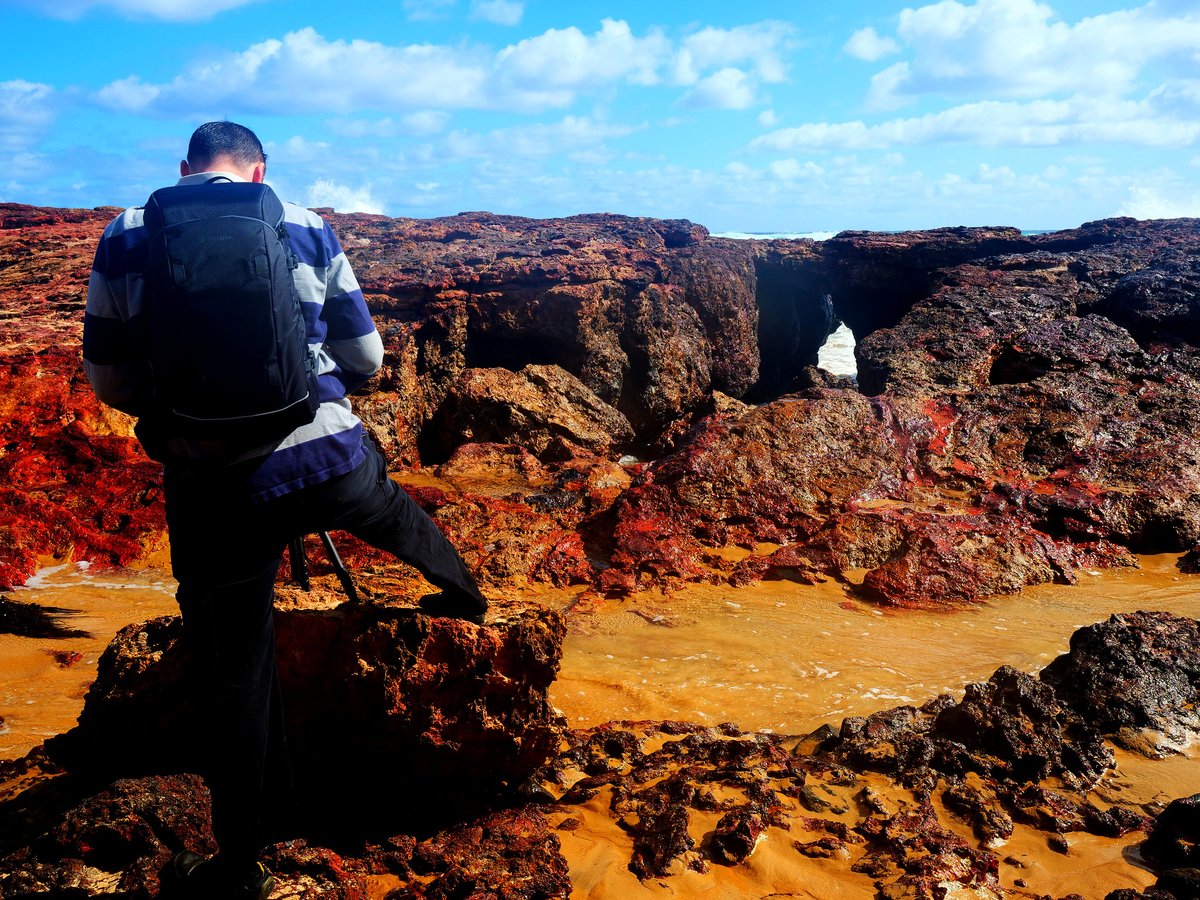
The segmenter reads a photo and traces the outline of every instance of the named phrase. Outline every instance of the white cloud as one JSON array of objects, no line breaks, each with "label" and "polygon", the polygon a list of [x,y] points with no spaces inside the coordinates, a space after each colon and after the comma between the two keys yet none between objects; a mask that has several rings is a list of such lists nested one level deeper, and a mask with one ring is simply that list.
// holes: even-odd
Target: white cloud
[{"label": "white cloud", "polygon": [[497,67],[507,83],[521,86],[530,91],[543,91],[547,88],[574,90],[622,80],[640,84],[658,83],[658,69],[670,52],[670,41],[654,29],[644,38],[635,37],[627,23],[605,18],[599,31],[590,36],[573,26],[563,29],[550,29],[542,34],[503,48],[496,56]]},{"label": "white cloud", "polygon": [[517,0],[472,0],[471,9],[472,18],[479,19],[501,25],[512,26],[519,24],[524,16],[524,3]]},{"label": "white cloud", "polygon": [[102,88],[97,95],[99,100],[108,107],[118,109],[137,110],[149,107],[163,90],[160,86],[146,83],[135,75],[111,83]]},{"label": "white cloud", "polygon": [[412,21],[431,21],[446,17],[456,5],[457,0],[402,0],[402,6],[408,19]]},{"label": "white cloud", "polygon": [[19,80],[0,82],[0,149],[14,150],[27,148],[37,140],[54,121],[55,113],[52,105],[55,98],[55,90],[50,85]]},{"label": "white cloud", "polygon": [[[787,76],[782,52],[789,46],[791,26],[773,21],[730,29],[706,29],[686,36],[678,46],[658,28],[637,35],[625,21],[606,19],[590,35],[576,27],[549,30],[496,50],[473,43],[391,45],[369,40],[330,40],[309,26],[237,51],[217,52],[187,64],[178,76],[166,82],[151,82],[135,76],[112,82],[95,92],[94,99],[112,110],[182,117],[273,114],[284,108],[294,113],[362,114],[380,110],[393,118],[407,110],[480,109],[530,113],[569,106],[582,94],[595,93],[620,84],[655,85],[667,80],[693,86],[694,105],[741,108],[751,103],[758,84],[779,82]],[[429,15],[448,6],[440,0],[433,6],[423,0],[411,0],[408,10],[415,15]],[[516,7],[485,6],[482,0],[474,8],[496,15],[516,16]]]},{"label": "white cloud", "polygon": [[494,130],[485,135],[465,132],[452,132],[447,139],[448,155],[452,158],[544,158],[563,153],[577,153],[597,150],[606,140],[627,136],[643,127],[600,122],[587,117],[568,116],[557,122],[516,126]]},{"label": "white cloud", "polygon": [[97,98],[108,106],[127,111],[149,111],[170,114],[223,114],[228,111],[275,113],[284,108],[292,112],[347,112],[367,108],[486,107],[487,61],[466,52],[430,45],[395,47],[368,41],[328,41],[310,27],[286,35],[282,40],[265,40],[239,53],[230,53],[189,65],[184,73],[165,85],[149,85],[134,78],[112,83],[100,91]]},{"label": "white cloud", "polygon": [[383,214],[384,208],[382,204],[371,196],[371,186],[364,186],[355,188],[328,180],[321,179],[308,186],[305,204],[310,207],[330,207],[339,212],[361,212]]},{"label": "white cloud", "polygon": [[844,51],[850,55],[861,60],[873,62],[892,54],[899,52],[900,46],[893,38],[880,36],[871,26],[854,32],[843,47]]},{"label": "white cloud", "polygon": [[869,98],[876,108],[891,108],[923,94],[1027,98],[1084,92],[1096,95],[1127,92],[1150,61],[1193,57],[1200,42],[1200,9],[1194,5],[1153,3],[1085,18],[1072,25],[1056,19],[1052,7],[1034,0],[980,0],[969,6],[954,0],[944,1],[900,12],[898,35],[912,52],[912,59],[877,74]]},{"label": "white cloud", "polygon": [[451,119],[450,114],[442,111],[432,110],[423,110],[395,118],[389,117],[374,120],[352,119],[334,119],[327,123],[330,131],[342,137],[357,138],[393,138],[403,136],[426,137],[444,132]]},{"label": "white cloud", "polygon": [[1039,100],[1028,102],[988,101],[966,104],[918,117],[894,119],[870,126],[862,121],[835,123],[811,123],[772,132],[751,142],[752,149],[778,151],[883,149],[906,145],[962,142],[985,146],[1025,147],[1112,143],[1160,147],[1185,147],[1200,141],[1200,118],[1179,119],[1157,107],[1152,97],[1144,101],[1096,99],[1078,96],[1063,100]]},{"label": "white cloud", "polygon": [[792,45],[794,27],[788,23],[776,21],[765,22],[725,29],[707,27],[689,35],[684,39],[672,63],[674,82],[681,84],[695,84],[705,71],[738,65],[752,69],[757,77],[765,83],[785,82],[788,70],[782,56]]},{"label": "white cloud", "polygon": [[1200,192],[1193,191],[1189,194],[1172,193],[1168,196],[1155,188],[1138,186],[1130,189],[1129,198],[1116,214],[1141,219],[1167,219],[1189,217],[1200,217]]},{"label": "white cloud", "polygon": [[808,177],[816,177],[824,173],[823,168],[810,161],[802,163],[795,159],[784,159],[772,162],[768,167],[768,171],[776,178],[787,181]]},{"label": "white cloud", "polygon": [[133,18],[155,18],[169,21],[190,22],[206,20],[222,12],[252,3],[259,0],[207,0],[203,3],[192,0],[20,0],[21,5],[27,6],[52,17],[71,20],[79,18],[93,10],[109,9],[123,16]]},{"label": "white cloud", "polygon": [[726,67],[703,79],[684,98],[685,105],[695,108],[744,109],[749,107],[755,103],[755,91],[753,83],[747,74],[736,68]]},{"label": "white cloud", "polygon": [[774,109],[768,109],[760,112],[757,118],[758,123],[763,126],[768,128],[773,127],[778,124],[779,118]]}]

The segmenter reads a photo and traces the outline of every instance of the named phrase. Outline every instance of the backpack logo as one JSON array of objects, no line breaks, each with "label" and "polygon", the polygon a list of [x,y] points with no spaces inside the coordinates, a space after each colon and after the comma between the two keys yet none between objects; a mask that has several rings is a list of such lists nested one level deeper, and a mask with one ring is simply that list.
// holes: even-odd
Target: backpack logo
[{"label": "backpack logo", "polygon": [[199,441],[214,448],[218,457],[269,452],[297,427],[313,420],[319,405],[314,357],[309,351],[303,313],[292,275],[297,263],[287,240],[283,204],[265,184],[233,182],[174,186],[155,191],[146,202],[144,220],[149,238],[146,271],[146,337],[157,406],[153,431]]}]

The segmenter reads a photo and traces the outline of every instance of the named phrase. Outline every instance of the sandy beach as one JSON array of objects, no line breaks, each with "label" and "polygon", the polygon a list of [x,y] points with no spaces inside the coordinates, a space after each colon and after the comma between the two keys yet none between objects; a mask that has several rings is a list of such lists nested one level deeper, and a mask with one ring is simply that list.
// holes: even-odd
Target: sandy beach
[{"label": "sandy beach", "polygon": [[[883,611],[849,599],[840,586],[767,582],[741,589],[696,588],[600,605],[583,603],[570,591],[542,591],[538,599],[565,612],[569,628],[560,677],[551,698],[576,729],[616,720],[689,720],[709,724],[732,722],[747,730],[802,735],[821,725],[946,693],[959,697],[966,682],[985,679],[1002,663],[1034,673],[1062,651],[1072,630],[1115,613],[1150,607],[1200,618],[1200,592],[1175,569],[1176,554],[1140,558],[1140,568],[1086,576],[1077,586],[1042,586],[952,613],[923,611]],[[29,587],[13,592],[14,599],[65,609],[63,624],[90,632],[92,637],[63,639],[3,637],[0,753],[11,759],[73,724],[105,643],[121,626],[143,618],[173,614],[172,581],[156,569],[97,572],[68,563],[45,568]],[[607,792],[549,815],[562,843],[575,898],[788,896],[828,900],[875,897],[873,879],[850,871],[853,859],[814,859],[795,852],[793,843],[814,840],[799,809],[785,828],[768,827],[749,861],[737,867],[711,865],[704,873],[682,870],[666,879],[639,880],[629,869],[632,837],[613,820]],[[1045,832],[1019,825],[1005,846],[990,848],[1002,858],[1000,881],[1010,897],[1076,894],[1096,899],[1119,887],[1144,888],[1155,881],[1133,849],[1139,835],[1106,838],[1084,833],[1070,835],[1069,852],[1048,847]],[[1152,808],[1200,790],[1200,766],[1195,749],[1159,762],[1118,750],[1117,765],[1088,797],[1101,808],[1114,803]],[[689,828],[698,847],[711,835],[720,813],[695,812]],[[905,803],[905,792],[879,776],[865,775],[865,785],[892,802]],[[971,828],[939,804],[938,815],[944,826],[971,840]],[[372,896],[382,898],[397,882],[383,876],[371,880]],[[848,789],[831,786],[830,793],[845,795],[845,808],[853,808]],[[854,812],[835,817],[853,824]]]}]

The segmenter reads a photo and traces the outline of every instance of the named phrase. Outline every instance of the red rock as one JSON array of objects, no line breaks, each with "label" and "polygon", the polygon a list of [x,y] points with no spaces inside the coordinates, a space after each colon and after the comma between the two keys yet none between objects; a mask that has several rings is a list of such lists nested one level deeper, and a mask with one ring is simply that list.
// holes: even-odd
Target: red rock
[{"label": "red rock", "polygon": [[[524,445],[554,471],[551,488],[510,493],[413,486],[492,586],[586,582],[610,591],[781,575],[806,580],[870,568],[865,591],[882,602],[907,605],[965,602],[1051,578],[1069,581],[1078,567],[1128,564],[1128,552],[1177,551],[1200,545],[1200,417],[1194,259],[1200,251],[1200,230],[1192,220],[1141,223],[1120,218],[1034,238],[1009,229],[948,229],[892,235],[849,232],[825,243],[714,240],[692,223],[599,215],[542,221],[475,213],[433,220],[330,215],[362,282],[387,347],[384,369],[355,401],[368,428],[394,462],[417,464],[423,446],[446,458],[467,438]],[[46,555],[126,564],[163,548],[158,469],[135,447],[128,420],[98,406],[77,370],[79,324],[93,244],[111,211],[46,210],[0,204],[0,252],[14,262],[1,272],[0,503],[6,530],[0,545],[0,586],[22,582]],[[860,390],[808,367],[838,318],[856,330]],[[660,454],[622,498],[619,480],[599,490],[576,460],[615,455],[630,446]],[[772,560],[759,553],[735,568],[712,550],[783,544]],[[348,541],[352,558],[386,566],[366,549]]]},{"label": "red rock", "polygon": [[556,440],[566,440],[583,451],[605,456],[616,454],[633,440],[633,431],[626,418],[600,399],[579,380],[557,366],[530,365],[515,373],[503,368],[467,369],[453,385],[435,417],[432,427],[443,452],[451,452],[462,444],[473,442],[517,444],[539,455],[554,446]]}]

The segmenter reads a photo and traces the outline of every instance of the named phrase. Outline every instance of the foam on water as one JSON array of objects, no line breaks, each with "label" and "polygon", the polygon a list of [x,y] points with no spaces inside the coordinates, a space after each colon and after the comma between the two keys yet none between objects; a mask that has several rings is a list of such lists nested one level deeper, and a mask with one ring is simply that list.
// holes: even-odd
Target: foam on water
[{"label": "foam on water", "polygon": [[820,349],[818,355],[818,365],[830,372],[837,375],[857,375],[857,364],[855,356],[855,341],[853,332],[843,323],[833,334],[828,337],[824,345]]}]

